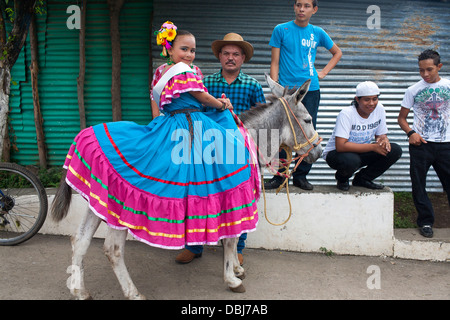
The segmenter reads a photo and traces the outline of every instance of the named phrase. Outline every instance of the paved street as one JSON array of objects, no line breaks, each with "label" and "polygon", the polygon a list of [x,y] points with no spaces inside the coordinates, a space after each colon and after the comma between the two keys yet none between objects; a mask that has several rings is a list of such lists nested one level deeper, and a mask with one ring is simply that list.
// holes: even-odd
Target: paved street
[{"label": "paved street", "polygon": [[[343,256],[334,255],[330,256],[319,253],[302,253],[248,249],[244,251],[246,278],[244,282],[247,291],[242,294],[233,293],[223,284],[222,267],[222,247],[206,247],[203,257],[185,265],[175,264],[174,259],[178,251],[171,251],[153,248],[136,241],[128,241],[126,247],[126,261],[130,274],[141,293],[151,300],[236,300],[260,300],[341,299],[376,300],[405,299],[450,300],[450,264],[445,262],[434,262],[396,259],[389,257]],[[0,274],[1,280],[0,300],[18,299],[23,300],[47,299],[54,300],[73,300],[65,284],[69,275],[65,272],[70,264],[71,252],[69,237],[63,236],[38,235],[27,242],[15,247],[0,247]],[[103,300],[122,300],[123,295],[102,248],[102,240],[94,238],[85,261],[86,285],[94,299]]]}]

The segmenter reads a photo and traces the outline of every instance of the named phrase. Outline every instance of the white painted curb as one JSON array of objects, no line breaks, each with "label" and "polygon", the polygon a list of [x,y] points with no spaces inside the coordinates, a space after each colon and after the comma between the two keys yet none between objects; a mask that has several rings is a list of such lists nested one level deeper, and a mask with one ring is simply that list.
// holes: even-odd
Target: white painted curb
[{"label": "white painted curb", "polygon": [[[317,252],[330,251],[336,254],[376,256],[388,256],[409,259],[441,261],[450,261],[450,229],[435,229],[435,237],[431,239],[424,238],[414,229],[393,229],[393,192],[388,188],[378,192],[357,187],[351,187],[349,192],[338,192],[335,187],[323,186],[316,186],[313,191],[306,191],[290,186],[290,199],[292,206],[292,214],[290,220],[282,226],[274,226],[267,221],[264,215],[264,201],[262,196],[258,204],[259,220],[257,231],[248,234],[246,248],[256,248],[302,252]],[[40,231],[41,234],[72,235],[76,233],[82,216],[87,209],[87,203],[79,194],[73,194],[71,206],[67,218],[56,224],[49,215]],[[289,205],[285,191],[277,195],[274,191],[266,191],[267,213],[269,220],[275,223],[280,223],[285,221],[289,214]],[[94,236],[98,238],[104,238],[108,227],[102,223]],[[49,193],[49,209],[53,200],[52,189]],[[134,239],[129,234],[128,239]]]}]

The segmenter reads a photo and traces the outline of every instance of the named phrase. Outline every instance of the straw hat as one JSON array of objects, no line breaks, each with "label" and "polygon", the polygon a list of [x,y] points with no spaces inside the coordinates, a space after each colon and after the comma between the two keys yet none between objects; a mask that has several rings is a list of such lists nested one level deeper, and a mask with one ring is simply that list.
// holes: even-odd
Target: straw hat
[{"label": "straw hat", "polygon": [[211,47],[213,52],[215,56],[219,59],[219,51],[220,53],[222,47],[226,45],[236,45],[240,47],[244,52],[245,54],[245,58],[244,62],[249,62],[253,55],[253,47],[249,42],[245,41],[244,41],[242,36],[236,33],[229,33],[224,36],[223,40],[217,40],[212,43]]}]

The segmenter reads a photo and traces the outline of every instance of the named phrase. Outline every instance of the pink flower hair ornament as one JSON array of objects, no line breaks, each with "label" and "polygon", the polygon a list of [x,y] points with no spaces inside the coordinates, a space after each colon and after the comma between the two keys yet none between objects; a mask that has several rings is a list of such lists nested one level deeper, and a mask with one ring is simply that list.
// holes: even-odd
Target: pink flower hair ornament
[{"label": "pink flower hair ornament", "polygon": [[165,21],[167,22],[163,23],[160,29],[154,33],[156,35],[157,45],[159,45],[163,46],[163,49],[161,54],[159,54],[163,57],[170,59],[170,58],[167,51],[168,49],[172,48],[172,43],[175,38],[177,34],[176,29],[177,31],[177,27],[170,21]]}]

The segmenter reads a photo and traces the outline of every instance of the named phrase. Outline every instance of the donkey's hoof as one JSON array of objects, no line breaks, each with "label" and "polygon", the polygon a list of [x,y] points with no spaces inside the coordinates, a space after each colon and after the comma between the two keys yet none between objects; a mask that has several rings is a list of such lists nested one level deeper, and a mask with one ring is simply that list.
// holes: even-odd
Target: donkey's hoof
[{"label": "donkey's hoof", "polygon": [[244,280],[246,276],[245,272],[243,272],[239,274],[235,274],[237,275],[235,276],[241,280]]},{"label": "donkey's hoof", "polygon": [[230,290],[235,293],[242,293],[246,292],[246,290],[243,284],[241,284],[237,287],[235,288],[231,288],[230,286]]},{"label": "donkey's hoof", "polygon": [[93,299],[89,292],[85,290],[80,290],[74,289],[76,290],[71,290],[72,295],[78,300],[93,300]]}]

